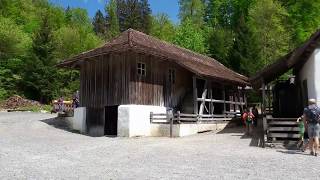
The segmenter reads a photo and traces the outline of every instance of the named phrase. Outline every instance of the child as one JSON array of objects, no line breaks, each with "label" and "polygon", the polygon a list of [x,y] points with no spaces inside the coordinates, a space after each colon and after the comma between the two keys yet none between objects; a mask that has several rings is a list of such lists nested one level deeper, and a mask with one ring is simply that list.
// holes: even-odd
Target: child
[{"label": "child", "polygon": [[247,109],[245,109],[244,114],[242,116],[243,121],[245,122],[246,128],[246,133],[249,135],[251,135],[252,131],[253,119],[255,117],[252,112]]},{"label": "child", "polygon": [[303,116],[302,116],[298,118],[297,121],[299,129],[300,139],[297,144],[297,148],[300,148],[302,152],[304,152],[308,146],[309,139],[308,134],[305,130],[305,121]]},{"label": "child", "polygon": [[297,121],[299,129],[299,133],[300,137],[298,138],[300,138],[297,144],[297,148],[301,148],[302,149],[304,144],[304,140],[305,128],[303,118],[303,116],[302,116],[298,118]]}]

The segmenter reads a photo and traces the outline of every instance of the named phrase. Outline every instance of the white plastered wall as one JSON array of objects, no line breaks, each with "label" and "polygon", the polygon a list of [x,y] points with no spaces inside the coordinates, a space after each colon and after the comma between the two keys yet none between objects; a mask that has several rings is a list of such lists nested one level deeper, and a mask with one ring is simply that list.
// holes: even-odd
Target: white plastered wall
[{"label": "white plastered wall", "polygon": [[299,74],[301,82],[302,84],[303,80],[307,80],[308,95],[308,99],[316,99],[318,103],[319,106],[320,104],[320,48],[317,48],[312,54],[303,67],[299,73]]},{"label": "white plastered wall", "polygon": [[86,108],[84,107],[78,107],[80,108],[75,108],[74,111],[74,116],[72,124],[72,128],[76,130],[78,130],[81,132],[79,133],[85,134],[86,132]]},{"label": "white plastered wall", "polygon": [[117,135],[121,137],[125,137],[144,136],[150,136],[151,134],[150,112],[157,113],[166,113],[166,109],[167,108],[158,106],[138,105],[120,105],[118,108],[118,122]]}]

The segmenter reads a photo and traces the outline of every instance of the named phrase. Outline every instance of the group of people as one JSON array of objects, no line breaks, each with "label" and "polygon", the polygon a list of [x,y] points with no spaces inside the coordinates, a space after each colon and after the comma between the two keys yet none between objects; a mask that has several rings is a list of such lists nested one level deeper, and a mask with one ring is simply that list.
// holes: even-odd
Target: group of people
[{"label": "group of people", "polygon": [[298,147],[300,147],[303,152],[309,147],[311,155],[318,156],[319,143],[320,125],[319,126],[320,120],[320,108],[318,107],[315,99],[309,99],[308,105],[304,110],[303,115],[296,120],[299,124],[299,128],[300,140],[298,143]]},{"label": "group of people", "polygon": [[[299,129],[300,139],[297,145],[304,153],[308,147],[310,150],[310,154],[316,156],[318,156],[319,143],[320,127],[320,108],[317,104],[317,101],[314,99],[309,99],[308,101],[308,105],[305,109],[304,107],[303,115],[297,119],[297,122],[299,126]],[[245,109],[243,114],[242,115],[242,119],[246,127],[246,132],[248,135],[252,135],[252,131],[253,127],[257,125],[258,113],[258,109],[254,106],[251,108],[247,108]]]},{"label": "group of people", "polygon": [[259,114],[257,109],[255,105],[251,108],[245,108],[243,113],[242,115],[242,119],[245,125],[246,129],[246,134],[251,135],[252,135],[253,126],[257,126],[258,122],[258,118]]}]

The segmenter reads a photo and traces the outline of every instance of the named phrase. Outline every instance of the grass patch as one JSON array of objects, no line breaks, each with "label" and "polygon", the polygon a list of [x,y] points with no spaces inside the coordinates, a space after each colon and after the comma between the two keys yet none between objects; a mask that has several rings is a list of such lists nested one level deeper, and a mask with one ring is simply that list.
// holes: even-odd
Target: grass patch
[{"label": "grass patch", "polygon": [[18,108],[18,110],[27,111],[35,112],[39,112],[44,111],[51,112],[52,108],[52,106],[50,105],[42,105],[40,106],[34,105],[30,106],[27,106]]}]

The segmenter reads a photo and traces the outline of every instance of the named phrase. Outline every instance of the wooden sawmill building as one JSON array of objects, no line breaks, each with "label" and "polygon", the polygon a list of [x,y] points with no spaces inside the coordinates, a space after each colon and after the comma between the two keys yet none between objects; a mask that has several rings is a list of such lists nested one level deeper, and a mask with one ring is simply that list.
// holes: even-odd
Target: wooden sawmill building
[{"label": "wooden sawmill building", "polygon": [[[150,114],[149,109],[145,107],[173,108],[174,112],[180,112],[198,115],[201,114],[225,114],[238,111],[245,105],[246,99],[245,95],[242,90],[248,83],[248,78],[229,69],[214,59],[157,39],[143,33],[129,29],[101,47],[83,53],[61,62],[57,67],[76,69],[80,71],[80,101],[81,107],[86,107],[86,132],[90,135],[94,136],[111,135],[120,135],[124,127],[126,131],[131,131],[128,124],[134,123],[126,120],[126,116],[120,113],[121,106],[131,107],[132,106],[139,106],[139,110],[138,114],[148,111],[146,114]],[[150,122],[150,116],[145,121]]]}]

